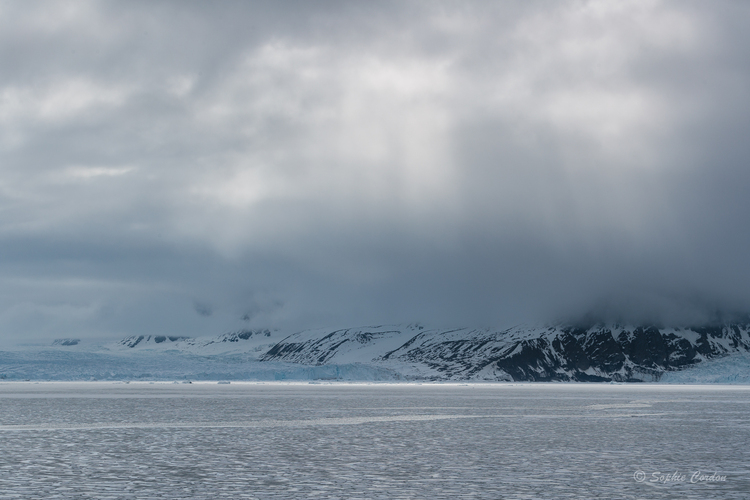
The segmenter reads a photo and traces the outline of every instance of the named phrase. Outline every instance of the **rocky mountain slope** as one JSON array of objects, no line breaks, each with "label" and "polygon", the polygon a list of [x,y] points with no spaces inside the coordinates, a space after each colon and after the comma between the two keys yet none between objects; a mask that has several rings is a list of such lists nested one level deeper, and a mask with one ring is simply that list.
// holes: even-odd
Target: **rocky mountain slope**
[{"label": "rocky mountain slope", "polygon": [[[518,326],[506,329],[435,329],[417,324],[340,329],[316,329],[287,335],[275,330],[244,330],[206,338],[191,338],[179,336],[140,335],[102,344],[76,339],[58,339],[43,352],[37,348],[24,348],[20,351],[0,353],[0,376],[15,379],[150,379],[190,378],[208,380],[285,380],[306,379],[356,380],[593,381],[686,381],[699,366],[706,380],[742,381],[750,379],[750,323],[735,323],[712,327],[670,328],[600,324],[584,327],[562,325],[543,327]],[[709,368],[719,363],[728,370]]]},{"label": "rocky mountain slope", "polygon": [[520,326],[504,330],[482,329],[428,329],[419,325],[346,329],[333,331],[315,330],[302,332],[289,336],[276,344],[260,357],[260,361],[279,361],[317,366],[347,363],[362,363],[393,370],[407,378],[441,380],[577,381],[658,381],[665,372],[677,370],[733,353],[750,351],[750,324],[730,324],[712,327],[676,328],[638,327],[600,324],[586,328],[570,326],[538,328]]},{"label": "rocky mountain slope", "polygon": [[131,349],[138,351],[176,351],[202,355],[210,355],[234,352],[254,352],[261,356],[280,339],[278,335],[272,336],[272,332],[266,328],[256,330],[243,330],[222,334],[217,337],[203,338],[195,338],[184,336],[142,335],[131,336],[123,339],[110,349],[117,351],[127,351]]}]

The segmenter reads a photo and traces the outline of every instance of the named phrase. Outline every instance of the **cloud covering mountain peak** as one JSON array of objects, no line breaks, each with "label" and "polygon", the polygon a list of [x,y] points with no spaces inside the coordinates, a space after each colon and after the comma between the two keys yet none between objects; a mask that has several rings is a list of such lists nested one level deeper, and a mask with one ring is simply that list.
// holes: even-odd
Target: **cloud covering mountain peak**
[{"label": "cloud covering mountain peak", "polygon": [[750,10],[742,4],[586,1],[550,5],[513,2],[500,5],[404,2],[382,4],[235,2],[211,5],[189,2],[3,4],[0,13],[0,154],[1,328],[5,336],[189,335],[266,326],[309,327],[421,320],[454,324],[499,325],[579,316],[591,311],[608,317],[708,321],[717,314],[750,310],[748,159],[750,52],[745,26]]}]

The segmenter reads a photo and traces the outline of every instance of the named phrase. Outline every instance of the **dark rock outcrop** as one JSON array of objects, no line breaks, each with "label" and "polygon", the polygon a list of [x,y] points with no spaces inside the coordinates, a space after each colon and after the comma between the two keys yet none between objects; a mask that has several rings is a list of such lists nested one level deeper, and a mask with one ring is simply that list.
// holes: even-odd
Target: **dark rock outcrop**
[{"label": "dark rock outcrop", "polygon": [[750,324],[730,324],[713,327],[679,328],[659,328],[652,326],[631,327],[599,324],[588,328],[565,326],[542,328],[518,327],[506,330],[474,330],[470,329],[430,330],[422,327],[353,329],[301,333],[290,336],[275,345],[262,357],[261,361],[281,361],[313,365],[322,365],[349,362],[371,363],[384,366],[406,364],[422,370],[424,378],[439,379],[541,381],[657,381],[665,371],[678,370],[712,358],[724,356],[732,352],[750,351]]}]

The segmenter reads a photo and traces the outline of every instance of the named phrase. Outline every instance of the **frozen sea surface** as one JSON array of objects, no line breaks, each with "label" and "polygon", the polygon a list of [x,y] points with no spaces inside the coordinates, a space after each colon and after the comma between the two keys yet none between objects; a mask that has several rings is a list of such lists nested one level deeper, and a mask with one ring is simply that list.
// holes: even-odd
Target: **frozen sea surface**
[{"label": "frozen sea surface", "polygon": [[0,499],[182,499],[299,498],[304,499],[499,498],[750,499],[750,386],[704,386],[548,384],[449,384],[165,383],[60,382],[32,383],[0,383]]}]

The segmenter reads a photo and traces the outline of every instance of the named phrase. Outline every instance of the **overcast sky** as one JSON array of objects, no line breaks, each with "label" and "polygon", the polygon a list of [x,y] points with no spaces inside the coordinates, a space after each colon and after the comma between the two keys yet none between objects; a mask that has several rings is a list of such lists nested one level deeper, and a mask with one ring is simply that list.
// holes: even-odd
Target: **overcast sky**
[{"label": "overcast sky", "polygon": [[507,326],[520,322],[544,322],[593,314],[630,321],[692,322],[719,313],[750,312],[750,2],[575,1],[571,2],[151,2],[29,2],[0,0],[0,334],[3,340],[40,340],[71,336],[113,338],[134,334],[214,335],[238,328],[348,326],[419,321],[436,326]]}]

